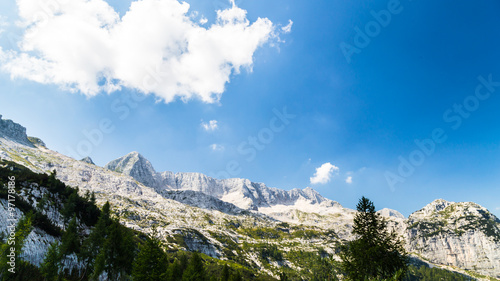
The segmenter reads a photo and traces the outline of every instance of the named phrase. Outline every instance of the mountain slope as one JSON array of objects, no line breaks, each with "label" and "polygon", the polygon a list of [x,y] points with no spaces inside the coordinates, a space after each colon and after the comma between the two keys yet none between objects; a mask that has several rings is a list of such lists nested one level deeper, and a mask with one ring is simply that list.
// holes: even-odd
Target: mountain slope
[{"label": "mountain slope", "polygon": [[[275,276],[284,269],[294,276],[308,276],[312,273],[305,257],[312,257],[320,254],[334,256],[342,242],[353,238],[351,230],[354,211],[342,207],[339,203],[325,198],[310,188],[286,191],[242,179],[217,180],[198,173],[186,173],[156,172],[149,161],[136,152],[111,162],[104,168],[68,157],[44,147],[41,142],[27,143],[26,129],[12,122],[0,120],[0,157],[27,167],[33,171],[48,174],[55,170],[58,179],[70,186],[78,187],[81,195],[88,191],[96,194],[97,203],[101,205],[108,199],[125,226],[149,233],[154,225],[171,251],[182,249],[201,252],[213,257],[231,260],[247,267],[268,273]],[[380,211],[407,240],[407,249],[435,265],[447,265],[500,277],[498,230],[500,223],[490,212],[474,203],[456,203],[437,200],[405,219],[397,211],[385,209]]]},{"label": "mountain slope", "polygon": [[475,271],[485,275],[500,278],[500,220],[483,207],[475,203],[469,202],[454,203],[439,199],[429,204],[420,210],[413,213],[409,216],[407,223],[406,239],[408,243],[408,248],[418,253],[433,263],[455,266],[461,268]]}]

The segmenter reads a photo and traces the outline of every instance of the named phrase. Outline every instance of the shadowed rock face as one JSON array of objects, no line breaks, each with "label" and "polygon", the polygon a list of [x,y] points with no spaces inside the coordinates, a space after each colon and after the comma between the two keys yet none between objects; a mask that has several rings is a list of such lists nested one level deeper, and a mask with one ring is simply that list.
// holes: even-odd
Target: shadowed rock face
[{"label": "shadowed rock face", "polygon": [[26,133],[26,128],[16,123],[11,120],[8,120],[2,119],[2,115],[0,115],[0,136],[11,140],[16,142],[30,147],[34,147],[34,146],[28,139],[28,137]]},{"label": "shadowed rock face", "polygon": [[91,158],[90,157],[86,157],[80,160],[80,161],[90,164],[95,165],[95,164]]}]

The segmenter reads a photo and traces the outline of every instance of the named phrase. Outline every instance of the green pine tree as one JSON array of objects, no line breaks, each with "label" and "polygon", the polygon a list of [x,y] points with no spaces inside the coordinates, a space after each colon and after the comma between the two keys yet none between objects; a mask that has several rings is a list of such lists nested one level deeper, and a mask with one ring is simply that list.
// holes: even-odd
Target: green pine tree
[{"label": "green pine tree", "polygon": [[81,258],[85,263],[86,271],[91,273],[95,267],[95,262],[98,255],[102,248],[107,235],[108,227],[111,225],[112,221],[110,217],[110,206],[109,202],[106,202],[103,207],[99,216],[99,218],[96,224],[92,230],[88,238],[84,242],[82,248],[81,255],[80,253]]},{"label": "green pine tree", "polygon": [[190,261],[186,269],[183,274],[182,281],[201,281],[205,280],[206,276],[202,260],[199,254],[200,253],[195,252],[190,260]]},{"label": "green pine tree", "polygon": [[62,237],[61,252],[65,256],[70,254],[73,253],[79,253],[80,251],[80,246],[81,242],[80,240],[80,236],[78,232],[78,225],[76,221],[76,217],[74,216],[69,223],[67,228]]},{"label": "green pine tree", "polygon": [[186,254],[182,254],[179,260],[179,267],[181,272],[183,273],[186,269],[188,265],[189,260],[188,259],[187,255]]},{"label": "green pine tree", "polygon": [[121,225],[118,220],[113,220],[106,233],[106,238],[96,258],[94,267],[93,278],[96,278],[104,272],[106,272],[108,280],[124,280],[131,272],[133,262],[135,254],[135,246],[132,235],[130,230]]},{"label": "green pine tree", "polygon": [[225,264],[222,271],[220,279],[220,281],[229,281],[229,266],[226,264]]},{"label": "green pine tree", "polygon": [[156,229],[153,229],[153,232],[150,238],[140,247],[140,251],[135,259],[133,266],[132,275],[134,281],[151,280],[164,280],[167,273],[168,267],[168,261],[167,256],[162,247],[161,241],[157,238],[157,234]]},{"label": "green pine tree", "polygon": [[230,279],[229,277],[229,281],[242,281],[242,277],[240,272],[238,270],[235,274],[231,274]]},{"label": "green pine tree", "polygon": [[[30,233],[32,229],[32,213],[30,212],[18,220],[15,230],[14,236],[14,240],[10,240],[7,238],[6,244],[2,244],[0,251],[0,276],[2,280],[13,280],[16,274],[16,271],[12,272],[8,270],[12,268],[9,264],[12,253],[14,254],[17,262],[19,262],[19,257],[22,251],[25,241],[27,237]],[[11,251],[13,247],[14,251]]]},{"label": "green pine tree", "polygon": [[362,197],[357,206],[357,213],[354,219],[353,233],[358,237],[343,247],[340,256],[342,260],[342,268],[348,279],[353,280],[383,279],[392,278],[400,270],[403,274],[398,275],[400,281],[408,266],[408,257],[403,247],[403,243],[394,231],[389,233],[387,229],[387,223],[380,215],[375,212],[375,206],[369,199]]},{"label": "green pine tree", "polygon": [[60,245],[58,241],[52,243],[45,255],[44,259],[40,267],[41,272],[45,279],[49,281],[59,280],[60,275],[61,263],[62,257],[60,253]]},{"label": "green pine tree", "polygon": [[176,259],[175,261],[168,266],[168,268],[165,280],[172,281],[178,281],[182,280],[182,278],[183,272],[179,261]]},{"label": "green pine tree", "polygon": [[75,215],[79,197],[76,188],[70,195],[64,204],[63,207],[60,212],[63,217],[64,222],[65,224]]}]

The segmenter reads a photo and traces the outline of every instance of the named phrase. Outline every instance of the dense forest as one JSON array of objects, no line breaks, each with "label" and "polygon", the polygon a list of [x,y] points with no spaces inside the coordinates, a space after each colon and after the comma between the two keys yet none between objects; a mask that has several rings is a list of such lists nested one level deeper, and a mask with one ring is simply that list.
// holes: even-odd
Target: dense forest
[{"label": "dense forest", "polygon": [[[158,236],[155,226],[149,235],[128,228],[122,225],[119,218],[113,214],[113,209],[109,202],[105,203],[101,209],[97,208],[95,194],[87,192],[84,196],[80,196],[78,190],[67,186],[56,178],[55,172],[49,175],[34,173],[26,168],[10,162],[1,162],[0,167],[0,199],[7,201],[9,197],[8,184],[9,177],[15,176],[17,185],[29,186],[34,183],[47,189],[42,199],[36,203],[27,201],[18,194],[9,194],[15,197],[16,207],[20,209],[24,215],[17,223],[15,235],[15,252],[17,257],[21,254],[26,237],[36,227],[58,239],[50,245],[39,268],[21,259],[16,259],[16,273],[8,272],[8,254],[11,248],[7,241],[7,233],[0,233],[0,280],[165,280],[169,281],[182,280],[220,281],[237,280],[328,280],[351,279],[346,261],[338,262],[328,255],[303,254],[298,257],[308,264],[312,277],[303,278],[292,269],[283,265],[283,272],[276,278],[256,271],[233,261],[218,260],[197,252],[177,251],[167,251],[165,246]],[[411,264],[402,271],[398,268],[388,272],[386,280],[471,280],[470,277],[423,265],[416,266]],[[56,206],[64,222],[64,227],[56,226],[42,210]],[[260,254],[266,257],[275,257],[281,253],[276,249],[268,247],[261,249]],[[372,223],[381,223],[368,212],[365,217],[373,219]],[[399,259],[397,252],[388,262]],[[355,244],[353,241],[349,248],[354,249]],[[402,264],[408,262],[403,255]],[[383,280],[375,276],[372,280]],[[367,241],[357,241],[362,244]]]}]

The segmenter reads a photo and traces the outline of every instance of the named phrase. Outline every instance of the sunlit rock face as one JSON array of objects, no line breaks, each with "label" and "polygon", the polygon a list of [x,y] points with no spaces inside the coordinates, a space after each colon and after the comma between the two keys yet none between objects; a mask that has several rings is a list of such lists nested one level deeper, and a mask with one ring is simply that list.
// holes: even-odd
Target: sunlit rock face
[{"label": "sunlit rock face", "polygon": [[483,207],[475,203],[469,202],[456,203],[438,199],[429,204],[420,210],[410,215],[407,222],[406,238],[408,245],[408,249],[418,253],[433,263],[455,266],[463,269],[472,270],[490,276],[500,277],[500,220]]}]

